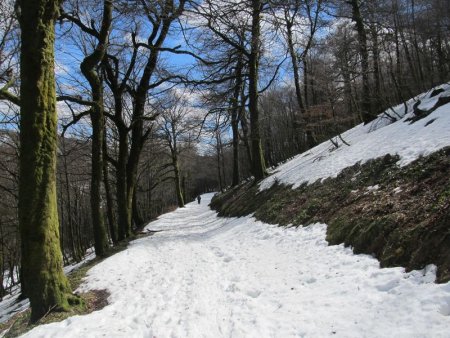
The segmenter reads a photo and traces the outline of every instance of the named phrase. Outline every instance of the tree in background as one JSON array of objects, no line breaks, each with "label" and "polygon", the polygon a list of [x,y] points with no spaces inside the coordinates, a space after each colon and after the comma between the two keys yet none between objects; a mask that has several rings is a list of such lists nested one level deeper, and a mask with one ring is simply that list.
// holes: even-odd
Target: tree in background
[{"label": "tree in background", "polygon": [[168,102],[163,104],[164,108],[158,120],[158,127],[160,136],[164,143],[170,151],[170,165],[172,166],[174,177],[173,177],[178,205],[180,207],[184,207],[185,202],[184,190],[182,186],[182,174],[180,170],[179,156],[183,149],[190,147],[195,138],[195,129],[198,124],[192,112],[189,108],[189,103],[184,95],[178,93],[170,92]]},{"label": "tree in background", "polygon": [[[91,107],[89,111],[92,125],[92,156],[91,189],[91,209],[93,221],[93,227],[95,243],[95,251],[98,256],[104,256],[109,246],[108,239],[101,208],[101,189],[103,169],[103,157],[102,153],[104,133],[104,111],[103,82],[97,70],[105,55],[108,44],[108,39],[111,27],[113,4],[112,0],[105,0],[103,3],[103,13],[100,28],[98,31],[94,25],[88,26],[82,22],[77,12],[74,16],[63,12],[61,17],[67,19],[78,26],[82,31],[87,33],[97,40],[94,50],[84,58],[80,65],[81,72],[89,83],[91,94]],[[75,8],[80,7],[76,3]]]},{"label": "tree in background", "polygon": [[359,50],[361,57],[362,86],[362,105],[361,118],[364,123],[367,123],[374,119],[377,116],[372,112],[371,97],[371,93],[369,79],[369,56],[367,42],[367,36],[363,18],[361,13],[359,0],[352,0],[347,2],[352,6],[352,18],[355,23],[355,28],[357,32],[358,36],[359,46]]}]

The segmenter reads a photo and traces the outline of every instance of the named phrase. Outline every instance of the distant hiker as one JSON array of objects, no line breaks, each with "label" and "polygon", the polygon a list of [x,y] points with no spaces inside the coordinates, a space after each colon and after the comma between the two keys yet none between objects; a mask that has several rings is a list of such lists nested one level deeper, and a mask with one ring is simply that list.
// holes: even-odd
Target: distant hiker
[{"label": "distant hiker", "polygon": [[198,204],[200,204],[201,200],[201,196],[199,195],[197,198]]}]

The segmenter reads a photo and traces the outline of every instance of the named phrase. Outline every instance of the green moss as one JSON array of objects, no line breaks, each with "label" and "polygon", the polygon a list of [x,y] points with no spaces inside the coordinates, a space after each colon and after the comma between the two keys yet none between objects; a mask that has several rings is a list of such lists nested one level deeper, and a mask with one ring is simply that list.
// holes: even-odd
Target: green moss
[{"label": "green moss", "polygon": [[71,294],[68,282],[62,270],[62,255],[60,251],[59,228],[56,194],[56,178],[57,119],[54,68],[54,24],[58,15],[59,1],[38,1],[24,0],[20,2],[21,10],[19,19],[21,28],[21,92],[20,158],[19,205],[19,223],[21,239],[22,266],[22,290],[30,299],[32,309],[31,320],[35,322],[52,310],[66,311],[70,308],[68,298]]},{"label": "green moss", "polygon": [[329,228],[327,232],[326,240],[332,245],[334,245],[342,243],[346,243],[347,236],[352,230],[355,226],[354,221],[344,216],[341,216],[333,220],[329,225]]}]

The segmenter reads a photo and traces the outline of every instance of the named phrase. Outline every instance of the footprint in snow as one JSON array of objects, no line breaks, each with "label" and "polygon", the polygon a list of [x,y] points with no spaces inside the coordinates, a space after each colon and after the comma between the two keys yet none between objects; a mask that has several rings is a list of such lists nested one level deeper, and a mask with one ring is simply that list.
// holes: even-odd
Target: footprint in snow
[{"label": "footprint in snow", "polygon": [[217,257],[223,257],[224,255],[224,254],[219,248],[215,247],[211,247],[210,249],[212,250]]},{"label": "footprint in snow", "polygon": [[446,297],[448,298],[444,298],[442,303],[439,308],[439,312],[443,315],[446,316],[450,316],[450,297]]},{"label": "footprint in snow", "polygon": [[315,283],[317,280],[316,278],[312,277],[308,279],[307,278],[306,283],[311,284]]},{"label": "footprint in snow", "polygon": [[392,280],[393,281],[389,281],[386,283],[378,285],[375,286],[377,290],[381,291],[382,292],[387,292],[391,290],[397,286],[398,285],[398,281]]},{"label": "footprint in snow", "polygon": [[235,285],[237,284],[233,283],[231,284],[227,287],[225,291],[230,292],[234,292],[239,291],[239,288]]},{"label": "footprint in snow", "polygon": [[246,292],[247,295],[252,298],[256,298],[260,296],[261,292],[262,291],[254,290],[250,290]]}]

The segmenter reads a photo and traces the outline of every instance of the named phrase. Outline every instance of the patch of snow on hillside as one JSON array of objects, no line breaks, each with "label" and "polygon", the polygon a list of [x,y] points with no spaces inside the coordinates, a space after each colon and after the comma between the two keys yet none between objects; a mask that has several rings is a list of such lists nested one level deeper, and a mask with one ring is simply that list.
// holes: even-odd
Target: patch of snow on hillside
[{"label": "patch of snow on hillside", "polygon": [[[26,310],[30,307],[30,303],[28,299],[29,298],[20,300],[20,292],[21,294],[20,284],[14,287],[10,294],[6,295],[0,302],[0,324],[7,321],[16,314],[22,312]],[[70,265],[64,266],[63,270],[66,275],[77,269],[88,262],[94,259],[96,256],[93,248],[87,249],[87,251],[82,261]],[[0,333],[0,337],[3,335]]]},{"label": "patch of snow on hillside", "polygon": [[[405,121],[413,116],[413,107],[420,100],[419,109],[428,110],[434,106],[440,97],[450,96],[450,85],[446,84],[436,88],[443,88],[443,92],[432,97],[433,89],[406,102],[407,112],[404,105],[402,104],[387,110],[386,114],[382,114],[374,121],[366,125],[361,124],[342,134],[343,139],[351,146],[346,145],[340,140],[336,140],[340,146],[336,149],[330,141],[326,141],[305,153],[298,155],[292,160],[279,166],[272,175],[261,182],[260,190],[268,189],[276,182],[292,185],[294,189],[304,183],[310,184],[329,177],[336,177],[342,170],[359,162],[363,163],[371,159],[378,158],[388,154],[401,156],[398,165],[402,166],[407,165],[421,156],[426,156],[440,149],[450,145],[450,103],[442,106],[426,117],[414,123]],[[397,122],[391,122],[393,117],[398,118]]]},{"label": "patch of snow on hillside", "polygon": [[106,289],[110,292],[109,305],[101,310],[82,316],[75,316],[60,322],[36,327],[24,337],[157,337],[161,338],[178,337],[258,337],[356,337],[447,337],[450,324],[450,284],[434,285],[435,267],[431,266],[424,270],[407,273],[401,268],[380,269],[378,261],[367,255],[354,255],[351,249],[341,245],[329,246],[325,239],[326,228],[325,224],[315,224],[305,228],[284,228],[260,222],[251,217],[220,218],[206,206],[212,195],[203,195],[200,206],[195,202],[161,217],[147,226],[146,230],[159,230],[154,235],[131,242],[127,249],[105,260],[92,268],[79,290]]}]

